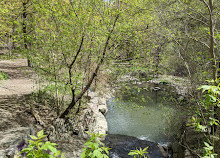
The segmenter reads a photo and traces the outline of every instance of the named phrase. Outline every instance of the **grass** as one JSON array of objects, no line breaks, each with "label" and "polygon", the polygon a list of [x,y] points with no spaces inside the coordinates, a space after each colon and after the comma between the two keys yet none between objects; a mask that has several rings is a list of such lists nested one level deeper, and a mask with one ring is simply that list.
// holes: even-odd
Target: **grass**
[{"label": "grass", "polygon": [[5,73],[1,71],[0,72],[0,80],[4,80],[9,79],[9,76]]}]

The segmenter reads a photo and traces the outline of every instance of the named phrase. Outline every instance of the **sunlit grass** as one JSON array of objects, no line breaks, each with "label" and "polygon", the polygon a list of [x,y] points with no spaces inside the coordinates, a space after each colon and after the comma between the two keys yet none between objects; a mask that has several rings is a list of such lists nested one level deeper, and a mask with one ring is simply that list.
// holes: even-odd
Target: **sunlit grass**
[{"label": "sunlit grass", "polygon": [[9,79],[9,76],[5,73],[1,71],[0,72],[0,80],[4,80]]}]

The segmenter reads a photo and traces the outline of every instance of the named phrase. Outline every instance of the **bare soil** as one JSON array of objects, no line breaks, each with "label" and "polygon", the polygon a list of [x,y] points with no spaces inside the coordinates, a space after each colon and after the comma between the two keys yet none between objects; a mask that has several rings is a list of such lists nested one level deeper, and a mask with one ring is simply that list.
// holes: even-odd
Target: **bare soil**
[{"label": "bare soil", "polygon": [[33,80],[33,73],[31,69],[27,65],[27,60],[25,59],[17,59],[15,60],[4,60],[0,61],[0,71],[2,71],[8,74],[9,78],[8,80],[4,80],[0,81],[0,97],[6,96],[8,97],[13,95],[20,96],[27,94],[30,94],[34,89],[35,85]]},{"label": "bare soil", "polygon": [[[45,122],[45,126],[51,123],[51,120],[55,118],[56,116],[55,112],[51,108],[40,103],[35,101],[31,93],[36,89],[36,85],[34,81],[34,73],[32,68],[28,67],[27,60],[25,59],[16,59],[14,60],[4,60],[0,61],[0,70],[8,74],[9,79],[0,81],[0,131],[4,131],[16,127],[28,127],[32,126],[41,128],[32,113],[33,107],[36,114]],[[32,111],[31,109],[32,106]]]}]

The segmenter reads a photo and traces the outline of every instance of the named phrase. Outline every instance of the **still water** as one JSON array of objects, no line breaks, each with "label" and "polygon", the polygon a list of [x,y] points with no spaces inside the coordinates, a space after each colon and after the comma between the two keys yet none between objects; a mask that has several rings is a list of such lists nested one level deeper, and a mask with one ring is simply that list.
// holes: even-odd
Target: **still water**
[{"label": "still water", "polygon": [[134,136],[138,138],[155,142],[160,143],[165,143],[171,141],[173,134],[178,131],[178,122],[176,101],[168,89],[156,87],[157,88],[149,88],[141,89],[143,88],[134,89],[132,88],[128,90],[123,90],[123,94],[117,94],[115,98],[110,99],[108,102],[108,112],[106,116],[107,122],[108,122],[109,134],[119,134],[123,135]]}]

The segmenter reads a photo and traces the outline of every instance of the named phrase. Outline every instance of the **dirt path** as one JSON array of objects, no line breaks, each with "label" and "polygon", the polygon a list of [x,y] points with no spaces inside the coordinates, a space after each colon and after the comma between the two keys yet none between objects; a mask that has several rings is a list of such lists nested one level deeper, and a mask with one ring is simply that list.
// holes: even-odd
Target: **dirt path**
[{"label": "dirt path", "polygon": [[34,89],[34,81],[32,80],[33,76],[33,74],[30,68],[28,67],[27,66],[27,60],[25,59],[18,59],[14,60],[4,60],[0,61],[0,71],[2,71],[8,74],[9,75],[9,79],[0,81],[0,97],[4,96],[8,96],[15,95],[19,96],[27,94],[30,94]]},{"label": "dirt path", "polygon": [[8,150],[15,149],[17,145],[23,136],[30,134],[30,125],[35,123],[35,121],[33,117],[30,112],[30,102],[27,101],[27,97],[34,89],[33,73],[31,69],[27,67],[27,60],[23,59],[18,59],[14,60],[0,60],[0,70],[8,74],[9,79],[0,81],[0,158],[5,158],[6,155],[11,156]]}]

